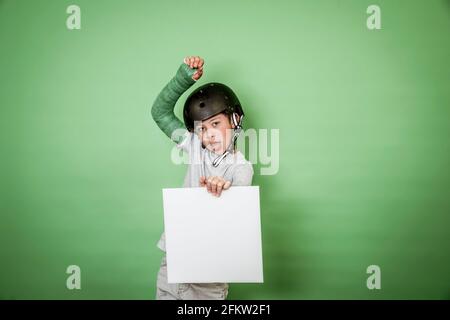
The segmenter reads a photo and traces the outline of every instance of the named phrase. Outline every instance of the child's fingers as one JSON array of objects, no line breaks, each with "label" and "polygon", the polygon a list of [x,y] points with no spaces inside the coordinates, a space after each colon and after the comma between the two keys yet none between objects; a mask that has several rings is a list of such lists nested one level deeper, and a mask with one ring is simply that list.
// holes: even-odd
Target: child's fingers
[{"label": "child's fingers", "polygon": [[223,190],[226,190],[230,188],[232,182],[224,180],[222,177],[212,176],[207,178],[203,176],[200,177],[200,182],[202,185],[206,185],[207,190],[208,192],[214,194],[212,195],[220,196]]},{"label": "child's fingers", "polygon": [[199,70],[201,71],[197,72],[197,79],[196,80],[200,79],[201,78],[203,74],[203,70]]},{"label": "child's fingers", "polygon": [[206,185],[208,193],[209,192],[211,192],[211,186],[212,178],[214,177],[209,177],[207,180]]},{"label": "child's fingers", "polygon": [[193,67],[196,68],[197,68],[199,63],[200,59],[197,55],[195,58],[194,56],[194,60]]},{"label": "child's fingers", "polygon": [[229,189],[231,185],[231,181],[227,181],[224,183],[223,190],[225,190]]},{"label": "child's fingers", "polygon": [[183,59],[183,62],[188,65],[191,69],[197,69],[197,71],[193,74],[192,79],[197,81],[202,75],[203,73],[203,69],[204,61],[201,57],[197,56],[188,56]]},{"label": "child's fingers", "polygon": [[189,66],[191,69],[192,67],[192,56],[188,56],[184,58],[183,62]]},{"label": "child's fingers", "polygon": [[204,71],[200,70],[196,72],[192,77],[194,80],[197,80],[202,76],[203,72]]},{"label": "child's fingers", "polygon": [[215,194],[217,193],[217,189],[218,179],[219,178],[215,177],[212,179],[211,186],[211,191],[214,195]]},{"label": "child's fingers", "polygon": [[183,61],[184,63],[190,66],[190,68],[202,68],[204,64],[204,60],[201,57],[197,56],[188,56],[183,59]]},{"label": "child's fingers", "polygon": [[219,181],[217,184],[217,196],[220,196],[224,185],[225,183],[225,181],[221,180],[223,181]]}]

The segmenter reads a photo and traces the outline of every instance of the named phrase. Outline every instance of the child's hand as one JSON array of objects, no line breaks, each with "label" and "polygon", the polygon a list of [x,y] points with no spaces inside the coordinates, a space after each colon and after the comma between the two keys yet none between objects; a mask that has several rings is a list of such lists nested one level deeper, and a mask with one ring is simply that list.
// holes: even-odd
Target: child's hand
[{"label": "child's hand", "polygon": [[192,79],[197,81],[201,77],[203,73],[203,69],[204,61],[201,57],[197,56],[190,56],[184,58],[184,63],[188,65],[191,68],[197,69],[197,71],[193,74]]},{"label": "child's hand", "polygon": [[216,176],[212,176],[207,178],[205,176],[201,176],[200,179],[200,186],[205,186],[207,187],[207,191],[218,197],[222,194],[222,190],[226,190],[230,188],[231,184],[231,182],[226,180],[221,177]]}]

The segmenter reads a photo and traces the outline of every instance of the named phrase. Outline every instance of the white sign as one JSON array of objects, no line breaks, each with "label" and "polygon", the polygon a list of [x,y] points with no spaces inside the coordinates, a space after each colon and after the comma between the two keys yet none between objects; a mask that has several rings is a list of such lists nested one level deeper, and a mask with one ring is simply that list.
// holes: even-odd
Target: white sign
[{"label": "white sign", "polygon": [[222,192],[221,197],[216,197],[207,192],[206,187],[190,188],[179,188],[163,189],[164,216],[168,277],[168,283],[209,283],[213,282],[242,283],[263,283],[263,275],[260,213],[259,186],[236,186]]}]

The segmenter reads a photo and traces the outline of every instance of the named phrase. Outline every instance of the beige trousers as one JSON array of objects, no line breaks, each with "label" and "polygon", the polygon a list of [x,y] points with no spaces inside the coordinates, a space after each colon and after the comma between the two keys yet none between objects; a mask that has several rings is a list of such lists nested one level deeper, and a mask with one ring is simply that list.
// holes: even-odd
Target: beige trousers
[{"label": "beige trousers", "polygon": [[166,256],[164,255],[162,259],[157,278],[157,284],[156,299],[159,300],[225,300],[228,294],[228,283],[192,283],[170,284],[167,281],[167,267]]}]

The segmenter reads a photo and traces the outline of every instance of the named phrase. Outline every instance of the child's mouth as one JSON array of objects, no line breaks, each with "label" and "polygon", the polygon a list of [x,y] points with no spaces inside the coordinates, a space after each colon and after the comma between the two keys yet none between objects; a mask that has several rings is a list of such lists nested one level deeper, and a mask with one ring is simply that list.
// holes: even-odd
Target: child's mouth
[{"label": "child's mouth", "polygon": [[209,149],[214,152],[218,152],[218,151],[220,148],[220,142],[214,142],[209,144]]}]

